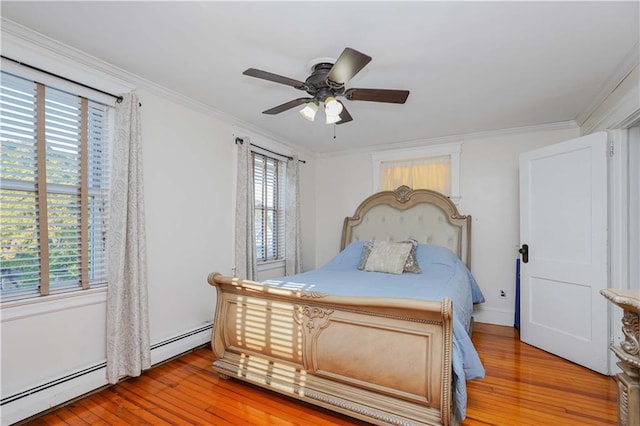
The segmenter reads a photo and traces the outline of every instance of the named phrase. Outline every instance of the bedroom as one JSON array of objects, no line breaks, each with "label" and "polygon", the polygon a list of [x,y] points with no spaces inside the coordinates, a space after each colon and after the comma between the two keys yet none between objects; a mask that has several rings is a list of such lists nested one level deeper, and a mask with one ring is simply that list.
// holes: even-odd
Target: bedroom
[{"label": "bedroom", "polygon": [[[627,94],[637,93],[637,78],[625,80],[633,87],[615,84],[606,88],[624,90],[618,97],[592,106],[601,87],[591,89],[591,96],[562,119],[516,124],[490,123],[482,131],[466,127],[472,113],[455,110],[443,134],[411,134],[411,127],[406,125],[375,147],[357,147],[358,140],[348,139],[348,126],[360,126],[370,113],[373,120],[395,115],[394,106],[376,111],[374,105],[349,106],[355,121],[337,129],[336,141],[332,140],[331,127],[312,126],[323,136],[322,146],[331,145],[327,152],[315,152],[314,144],[294,145],[299,136],[278,137],[279,131],[247,128],[245,123],[183,93],[137,75],[132,70],[116,68],[59,42],[60,38],[46,31],[46,14],[37,14],[28,6],[2,2],[2,14],[52,38],[44,38],[25,29],[3,21],[2,30],[3,54],[117,92],[136,87],[142,102],[145,192],[147,223],[150,314],[152,345],[192,332],[196,333],[176,344],[157,347],[151,354],[158,361],[208,341],[215,295],[205,278],[212,270],[231,275],[233,263],[234,214],[231,208],[220,208],[220,204],[232,205],[234,197],[234,137],[248,135],[279,150],[290,149],[290,144],[307,163],[301,166],[303,257],[305,270],[321,265],[338,251],[341,221],[353,212],[360,201],[373,192],[371,153],[388,149],[462,142],[459,211],[474,216],[473,270],[488,301],[475,315],[477,321],[510,325],[514,314],[514,264],[519,244],[518,189],[518,155],[523,152],[580,136],[583,132],[600,128],[599,119],[617,119],[614,106],[621,104]],[[104,362],[104,295],[98,292],[60,308],[55,301],[2,310],[2,398]],[[393,50],[393,44],[376,52],[363,40],[339,39],[327,47],[328,53],[308,53],[300,46],[293,46],[284,64],[279,64],[260,37],[241,25],[233,33],[241,40],[249,39],[253,51],[266,50],[264,62],[248,53],[239,66],[224,62],[241,83],[240,72],[251,65],[289,75],[289,70],[301,69],[294,77],[302,78],[309,60],[321,55],[336,55],[350,43],[375,57],[367,69],[370,77],[378,73],[384,80],[363,82],[385,88],[400,84],[402,76],[384,68],[384,55]],[[240,105],[268,129],[290,124],[304,132],[296,113],[286,117],[259,117],[262,109],[290,99],[294,90],[244,81],[247,96],[263,96],[262,100],[248,98]],[[618,29],[606,32],[611,39],[606,48],[614,55],[598,83],[603,89],[624,71],[637,70],[637,40],[615,40]],[[97,373],[81,378],[79,388],[90,389],[100,386],[105,379]],[[168,64],[175,59],[163,56],[166,49],[152,49],[146,54]],[[176,32],[182,23],[165,18],[164,24]],[[632,66],[624,62],[635,45],[636,52]],[[257,25],[259,16],[246,11],[250,24]],[[76,389],[64,389],[55,396],[61,398]],[[489,71],[498,66],[490,60],[485,65]],[[543,109],[554,102],[552,97],[539,107]],[[631,24],[637,26],[637,13],[622,14],[635,17]],[[48,348],[46,362],[42,359],[42,347]],[[577,121],[578,116],[588,110],[592,114]],[[501,289],[506,289],[506,298],[498,296]],[[99,53],[86,52],[102,59]],[[153,35],[140,33],[142,39]],[[606,47],[593,46],[597,52]]]}]

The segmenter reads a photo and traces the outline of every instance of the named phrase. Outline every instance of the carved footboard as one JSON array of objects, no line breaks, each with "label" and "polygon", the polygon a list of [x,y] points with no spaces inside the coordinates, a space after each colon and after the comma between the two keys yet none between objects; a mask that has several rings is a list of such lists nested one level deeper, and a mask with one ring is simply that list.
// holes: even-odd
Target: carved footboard
[{"label": "carved footboard", "polygon": [[450,300],[446,299],[441,302],[400,299],[343,297],[271,287],[255,282],[211,274],[207,281],[218,289],[212,345],[216,359],[212,368],[221,375],[238,378],[329,409],[377,424],[449,424],[451,409],[451,372],[452,308]]}]

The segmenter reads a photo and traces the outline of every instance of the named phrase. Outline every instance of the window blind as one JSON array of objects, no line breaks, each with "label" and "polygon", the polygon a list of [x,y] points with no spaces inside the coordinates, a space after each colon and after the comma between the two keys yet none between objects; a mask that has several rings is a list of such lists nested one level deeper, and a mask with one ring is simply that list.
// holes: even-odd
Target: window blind
[{"label": "window blind", "polygon": [[283,186],[285,169],[278,160],[256,152],[252,152],[255,202],[255,209],[256,257],[258,262],[263,262],[284,259],[284,193]]},{"label": "window blind", "polygon": [[3,301],[83,288],[106,283],[106,236],[108,175],[107,170],[108,111],[105,105],[7,73],[3,71],[0,83],[0,138],[2,150],[0,154],[0,215],[2,226],[0,232],[1,294]]}]

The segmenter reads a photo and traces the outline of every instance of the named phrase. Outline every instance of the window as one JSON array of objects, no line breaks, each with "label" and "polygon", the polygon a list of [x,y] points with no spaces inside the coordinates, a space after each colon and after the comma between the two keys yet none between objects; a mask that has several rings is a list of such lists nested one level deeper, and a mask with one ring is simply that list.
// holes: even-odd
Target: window
[{"label": "window", "polygon": [[392,190],[402,185],[406,185],[414,189],[430,189],[446,195],[456,201],[459,197],[459,168],[460,144],[447,144],[445,145],[434,145],[421,148],[414,148],[380,152],[372,154],[375,190]]},{"label": "window", "polygon": [[266,262],[280,260],[284,260],[285,255],[284,248],[284,196],[285,164],[279,160],[257,152],[252,152],[255,202],[255,209],[254,213],[255,219],[256,255],[257,262]]},{"label": "window", "polygon": [[0,245],[0,295],[2,301],[20,299],[88,288],[106,284],[106,240],[108,181],[107,163],[108,109],[106,105],[2,71],[0,86],[0,149]]},{"label": "window", "polygon": [[382,161],[380,165],[380,190],[393,190],[402,185],[406,185],[414,189],[430,189],[448,195],[451,193],[450,181],[451,173],[451,162],[449,156],[434,156],[408,160]]}]

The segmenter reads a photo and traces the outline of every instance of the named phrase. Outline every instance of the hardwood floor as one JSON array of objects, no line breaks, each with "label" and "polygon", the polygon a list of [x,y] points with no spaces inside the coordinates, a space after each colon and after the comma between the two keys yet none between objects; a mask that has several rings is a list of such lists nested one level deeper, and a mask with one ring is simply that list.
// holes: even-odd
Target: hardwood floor
[{"label": "hardwood floor", "polygon": [[[262,389],[233,380],[221,380],[210,369],[213,356],[209,348],[202,348],[156,367],[139,377],[127,380],[24,423],[30,425],[243,425],[364,425],[365,423],[302,403]],[[598,374],[520,342],[514,328],[475,323],[473,339],[487,372],[485,379],[467,382],[469,399],[465,425],[617,425],[617,391],[614,379]]]},{"label": "hardwood floor", "polygon": [[463,425],[617,425],[617,388],[613,377],[604,376],[528,345],[520,342],[514,328],[475,323],[472,339],[486,369],[486,377],[482,380],[467,381],[468,399],[467,417]]}]

